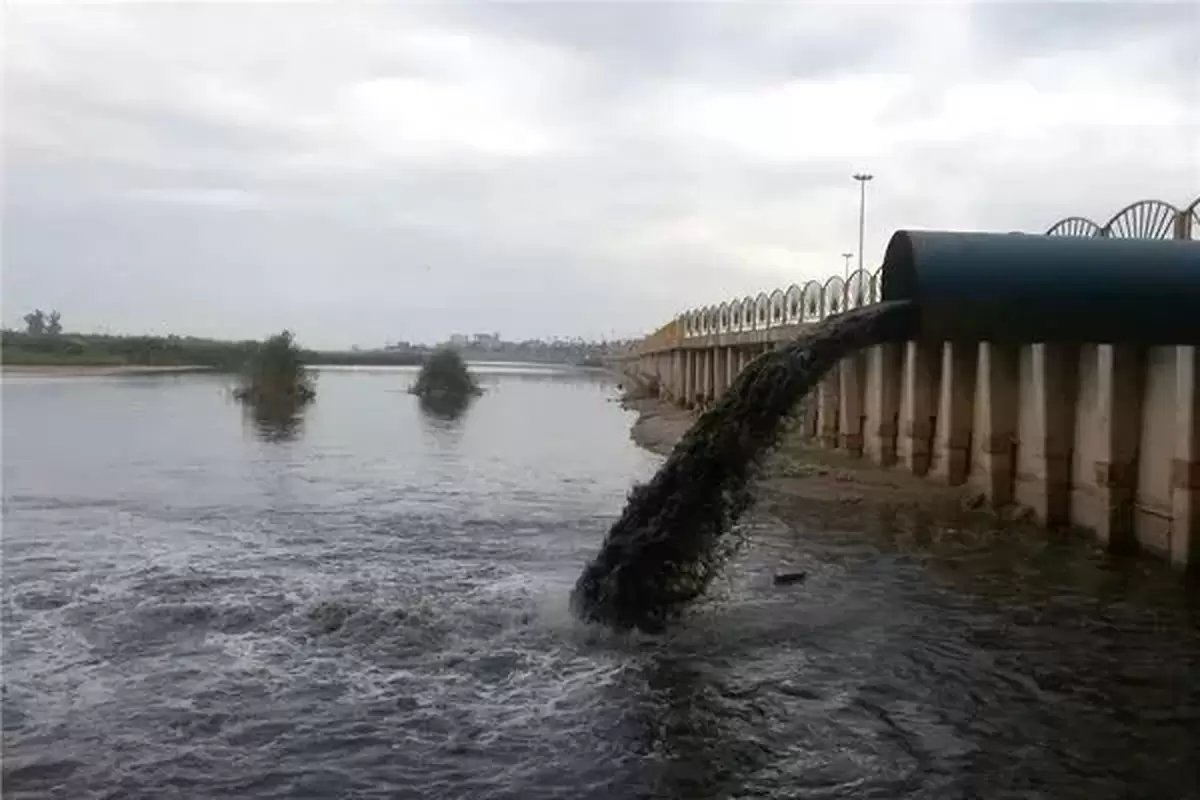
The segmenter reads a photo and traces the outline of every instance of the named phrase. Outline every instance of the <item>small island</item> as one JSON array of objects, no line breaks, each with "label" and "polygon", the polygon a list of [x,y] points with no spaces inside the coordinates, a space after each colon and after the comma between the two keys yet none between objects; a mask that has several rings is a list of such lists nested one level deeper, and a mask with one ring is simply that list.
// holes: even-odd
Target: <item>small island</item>
[{"label": "small island", "polygon": [[482,391],[470,373],[462,356],[454,349],[447,347],[434,351],[424,363],[416,381],[409,391],[420,399],[422,407],[441,413],[459,413]]},{"label": "small island", "polygon": [[311,375],[306,370],[302,361],[300,348],[295,344],[292,332],[286,330],[281,333],[270,337],[258,347],[249,360],[243,373],[240,384],[234,391],[235,398],[249,404],[260,405],[300,407],[314,400],[316,395]]}]

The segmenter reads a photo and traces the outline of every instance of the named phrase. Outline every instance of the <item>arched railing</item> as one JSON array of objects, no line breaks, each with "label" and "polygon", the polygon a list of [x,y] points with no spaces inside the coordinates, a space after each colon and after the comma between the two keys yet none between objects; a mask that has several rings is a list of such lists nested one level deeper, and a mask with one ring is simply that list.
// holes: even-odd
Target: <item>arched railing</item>
[{"label": "arched railing", "polygon": [[1102,227],[1090,219],[1073,215],[1060,221],[1046,231],[1046,235],[1089,237],[1099,235]]},{"label": "arched railing", "polygon": [[769,325],[772,327],[778,327],[786,324],[786,306],[784,296],[784,292],[780,289],[776,289],[769,295]]},{"label": "arched railing", "polygon": [[[881,268],[872,271],[854,271],[845,280],[837,274],[822,282],[812,280],[767,292],[762,292],[685,312],[644,339],[641,348],[653,350],[667,348],[685,339],[730,333],[739,333],[818,322],[828,317],[880,301],[882,294]],[[1142,200],[1128,205],[1102,224],[1081,216],[1071,216],[1061,219],[1045,231],[1045,235],[1064,236],[1200,240],[1200,196],[1182,209],[1160,200]]]},{"label": "arched railing", "polygon": [[825,316],[824,290],[822,284],[815,281],[810,281],[805,284],[802,294],[802,322],[817,322]]},{"label": "arched railing", "polygon": [[1130,205],[1115,214],[1103,228],[1101,235],[1119,238],[1168,239],[1174,238],[1181,211],[1170,204],[1157,200],[1143,200]]},{"label": "arched railing", "polygon": [[787,324],[798,324],[802,318],[802,290],[797,284],[791,284],[785,294],[785,303],[787,311]]},{"label": "arched railing", "polygon": [[864,270],[857,270],[851,273],[845,287],[845,310],[852,310],[874,303],[872,287],[873,276]]}]

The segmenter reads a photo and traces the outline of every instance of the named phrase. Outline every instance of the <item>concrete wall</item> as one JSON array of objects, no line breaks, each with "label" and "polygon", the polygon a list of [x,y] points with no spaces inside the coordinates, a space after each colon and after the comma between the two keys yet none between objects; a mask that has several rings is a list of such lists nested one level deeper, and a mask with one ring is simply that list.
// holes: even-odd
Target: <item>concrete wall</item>
[{"label": "concrete wall", "polygon": [[[1112,345],[999,347],[989,344],[908,342],[877,347],[848,358],[826,375],[802,408],[800,430],[821,444],[954,485],[967,484],[997,507],[1015,502],[1028,508],[1047,526],[1071,525],[1087,528],[1114,549],[1140,548],[1161,555],[1181,567],[1200,567],[1200,358],[1195,347],[1136,348]],[[754,356],[799,332],[780,327],[770,335],[702,336],[631,362],[631,374],[656,379],[663,399],[691,407],[703,407],[719,397]]]}]

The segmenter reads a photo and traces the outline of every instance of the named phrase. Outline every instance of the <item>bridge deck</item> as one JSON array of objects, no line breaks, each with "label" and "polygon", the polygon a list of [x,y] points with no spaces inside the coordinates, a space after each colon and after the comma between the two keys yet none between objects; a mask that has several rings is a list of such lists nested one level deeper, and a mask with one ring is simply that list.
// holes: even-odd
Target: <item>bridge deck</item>
[{"label": "bridge deck", "polygon": [[719,333],[643,344],[637,355],[648,355],[681,349],[688,350],[699,350],[717,347],[734,347],[770,344],[776,344],[793,340],[817,323],[799,323],[749,331]]}]

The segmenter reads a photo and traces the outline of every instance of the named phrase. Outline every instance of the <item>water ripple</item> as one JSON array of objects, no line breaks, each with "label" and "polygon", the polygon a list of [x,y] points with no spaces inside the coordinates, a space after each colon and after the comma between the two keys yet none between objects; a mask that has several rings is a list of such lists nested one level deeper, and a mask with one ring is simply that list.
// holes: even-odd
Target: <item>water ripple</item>
[{"label": "water ripple", "polygon": [[[986,530],[963,530],[923,542],[901,518],[887,522],[763,502],[743,530],[755,542],[681,626],[660,637],[579,626],[566,611],[567,592],[619,509],[629,484],[656,463],[627,443],[627,416],[598,393],[574,391],[568,382],[514,382],[482,398],[455,428],[429,433],[405,395],[384,391],[392,377],[327,374],[302,434],[288,443],[259,442],[198,378],[139,386],[162,397],[129,409],[121,382],[100,382],[45,397],[35,383],[5,387],[3,785],[12,798],[421,797],[536,798],[1197,797],[1200,793],[1193,761],[1200,714],[1199,606],[1154,569],[1109,560],[1072,543],[998,539]],[[781,590],[770,578],[781,565],[809,573],[807,582]],[[68,470],[45,454],[76,453]],[[20,424],[45,414],[62,424]]]}]

